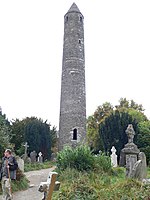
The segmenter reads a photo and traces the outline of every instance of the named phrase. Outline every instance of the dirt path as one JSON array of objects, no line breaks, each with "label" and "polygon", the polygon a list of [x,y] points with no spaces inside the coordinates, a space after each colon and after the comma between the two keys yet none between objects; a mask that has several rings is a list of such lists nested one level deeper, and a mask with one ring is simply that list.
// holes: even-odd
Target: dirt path
[{"label": "dirt path", "polygon": [[[30,186],[31,185],[33,184],[34,186],[28,189],[28,190],[16,192],[13,195],[13,200],[41,200],[43,196],[43,193],[41,193],[38,191],[38,187],[40,183],[41,182],[46,181],[47,177],[49,172],[55,169],[55,167],[53,167],[49,169],[45,169],[37,171],[25,172],[26,176],[30,182]],[[0,196],[0,200],[2,200],[2,196]]]}]

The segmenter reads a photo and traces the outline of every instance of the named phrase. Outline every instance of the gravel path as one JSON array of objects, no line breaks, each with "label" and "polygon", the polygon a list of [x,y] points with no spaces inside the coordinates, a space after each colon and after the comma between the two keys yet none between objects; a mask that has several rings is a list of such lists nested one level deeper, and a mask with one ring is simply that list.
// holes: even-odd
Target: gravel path
[{"label": "gravel path", "polygon": [[[40,183],[41,182],[46,181],[47,177],[49,172],[55,169],[55,167],[52,167],[52,168],[35,171],[27,172],[25,174],[29,181],[30,181],[30,185],[32,185],[34,186],[28,189],[28,190],[16,192],[13,195],[13,200],[41,200],[43,196],[43,193],[41,193],[38,191],[38,187]],[[0,200],[2,200],[2,196],[0,196]]]}]

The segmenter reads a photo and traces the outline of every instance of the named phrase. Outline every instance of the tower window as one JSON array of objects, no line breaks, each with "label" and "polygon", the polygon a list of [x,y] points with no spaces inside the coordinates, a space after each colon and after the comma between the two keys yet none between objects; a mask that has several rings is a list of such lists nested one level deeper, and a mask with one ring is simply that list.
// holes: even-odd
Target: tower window
[{"label": "tower window", "polygon": [[80,22],[82,22],[82,17],[80,15]]},{"label": "tower window", "polygon": [[79,38],[79,44],[81,44],[81,40]]},{"label": "tower window", "polygon": [[68,16],[66,16],[65,21],[66,22],[68,22]]},{"label": "tower window", "polygon": [[77,140],[77,129],[75,129],[77,128],[73,129],[73,140]]}]

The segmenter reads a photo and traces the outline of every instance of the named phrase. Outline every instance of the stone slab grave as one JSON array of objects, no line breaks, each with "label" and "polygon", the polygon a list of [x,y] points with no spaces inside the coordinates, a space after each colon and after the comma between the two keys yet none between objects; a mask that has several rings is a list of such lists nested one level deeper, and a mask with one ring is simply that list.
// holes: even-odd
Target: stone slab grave
[{"label": "stone slab grave", "polygon": [[53,191],[58,191],[60,186],[60,182],[56,181],[56,176],[57,178],[58,173],[54,172],[49,172],[49,174],[47,178],[47,181],[45,182],[41,182],[39,186],[39,192],[43,192],[44,194],[44,196],[42,200],[50,200],[52,199],[52,195]]}]

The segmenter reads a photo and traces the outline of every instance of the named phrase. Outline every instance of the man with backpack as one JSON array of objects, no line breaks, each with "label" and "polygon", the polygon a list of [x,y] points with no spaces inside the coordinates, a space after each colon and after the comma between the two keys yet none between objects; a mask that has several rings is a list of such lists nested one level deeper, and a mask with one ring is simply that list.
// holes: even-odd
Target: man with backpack
[{"label": "man with backpack", "polygon": [[4,157],[2,159],[2,167],[1,171],[2,181],[3,200],[11,200],[12,198],[11,184],[11,180],[16,180],[16,171],[18,167],[18,166],[17,162],[10,149],[6,149],[4,153]]}]

